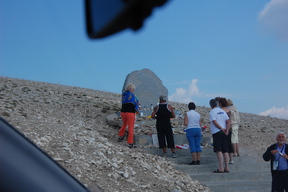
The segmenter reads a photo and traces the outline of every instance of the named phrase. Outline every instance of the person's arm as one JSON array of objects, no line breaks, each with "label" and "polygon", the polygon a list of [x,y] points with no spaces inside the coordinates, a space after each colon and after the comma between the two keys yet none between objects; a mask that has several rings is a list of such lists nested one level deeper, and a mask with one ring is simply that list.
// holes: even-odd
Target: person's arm
[{"label": "person's arm", "polygon": [[[274,154],[272,153],[275,153],[273,152],[277,150],[273,150],[273,147],[272,149],[273,144],[272,146],[268,147],[264,154],[262,156],[264,161],[268,161],[272,159]],[[274,148],[275,149],[275,146]]]},{"label": "person's arm", "polygon": [[[285,144],[285,153],[283,154],[283,157],[288,161],[288,145],[287,144]],[[287,162],[288,163],[288,162]]]},{"label": "person's arm", "polygon": [[212,120],[212,123],[219,129],[225,133],[225,129],[224,129],[220,126],[216,120]]},{"label": "person's arm", "polygon": [[171,112],[171,118],[175,118],[175,114],[172,106],[170,105],[168,105],[168,107]]},{"label": "person's arm", "polygon": [[201,129],[202,127],[202,123],[201,118],[200,116],[199,123]]},{"label": "person's arm", "polygon": [[188,119],[187,112],[184,116],[184,124],[183,122],[184,126],[186,126],[188,125]]},{"label": "person's arm", "polygon": [[285,146],[285,154],[284,152],[283,156],[287,161],[288,159],[288,154],[287,156],[288,152],[288,145],[286,143]]},{"label": "person's arm", "polygon": [[227,135],[228,135],[231,124],[231,120],[229,119],[227,120],[226,121],[226,131]]},{"label": "person's arm", "polygon": [[283,157],[287,160],[288,160],[288,156],[285,152],[283,155]]},{"label": "person's arm", "polygon": [[131,93],[133,99],[134,97],[133,101],[134,107],[135,105],[135,110],[136,114],[139,114],[139,101],[135,94],[132,92]]},{"label": "person's arm", "polygon": [[[269,150],[270,150],[270,154],[272,154],[272,155],[271,159],[275,154],[279,153],[279,151],[275,149],[275,146],[274,148],[268,150],[267,148],[269,154]],[[287,160],[288,160],[288,156],[285,152],[283,155],[280,155]],[[265,161],[264,156],[264,155],[266,152],[263,154],[263,158]],[[268,154],[267,156],[268,159]]]},{"label": "person's arm", "polygon": [[155,106],[153,111],[151,115],[152,118],[156,119],[156,113],[158,109],[158,105],[156,106]]}]

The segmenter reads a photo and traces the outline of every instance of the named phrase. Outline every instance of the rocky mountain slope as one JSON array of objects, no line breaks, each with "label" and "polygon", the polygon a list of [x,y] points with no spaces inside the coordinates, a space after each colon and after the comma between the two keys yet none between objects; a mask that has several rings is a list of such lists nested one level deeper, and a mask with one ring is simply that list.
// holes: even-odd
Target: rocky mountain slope
[{"label": "rocky mountain slope", "polygon": [[[141,148],[129,149],[125,143],[117,143],[117,127],[106,124],[106,116],[112,113],[119,112],[121,105],[121,95],[107,92],[68,86],[0,77],[0,115],[47,153],[92,191],[96,191],[96,185],[100,186],[104,191],[170,191],[210,191],[206,187],[201,185],[198,181],[193,181],[190,177],[174,168],[172,163],[161,157],[144,153]],[[286,131],[288,120],[260,116],[251,114],[241,113],[240,146],[243,153],[260,156],[269,144],[274,143],[276,133],[281,130]],[[197,107],[198,112],[202,115],[204,124],[209,125],[208,114],[210,109],[205,107]],[[172,106],[183,115],[187,109],[186,104],[171,102]],[[136,134],[144,133],[140,125]]]}]

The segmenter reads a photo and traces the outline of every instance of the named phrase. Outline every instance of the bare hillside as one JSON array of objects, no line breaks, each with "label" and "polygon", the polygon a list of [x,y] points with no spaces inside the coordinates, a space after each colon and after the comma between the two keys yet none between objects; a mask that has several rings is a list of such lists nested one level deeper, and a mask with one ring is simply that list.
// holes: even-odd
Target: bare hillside
[{"label": "bare hillside", "polygon": [[[144,153],[140,148],[130,149],[123,143],[117,143],[117,128],[106,124],[106,115],[120,111],[120,94],[60,85],[0,77],[0,115],[41,148],[45,151],[74,176],[93,191],[96,184],[106,191],[179,191],[210,191],[208,189],[173,167],[173,163],[157,156]],[[267,146],[275,141],[275,134],[280,130],[287,131],[288,120],[260,116],[251,114],[241,113],[240,143],[243,154],[261,156]],[[208,114],[210,109],[205,107],[198,107],[198,111],[202,115],[205,125],[209,125]],[[174,108],[182,113],[186,111],[186,104],[170,102]]]}]

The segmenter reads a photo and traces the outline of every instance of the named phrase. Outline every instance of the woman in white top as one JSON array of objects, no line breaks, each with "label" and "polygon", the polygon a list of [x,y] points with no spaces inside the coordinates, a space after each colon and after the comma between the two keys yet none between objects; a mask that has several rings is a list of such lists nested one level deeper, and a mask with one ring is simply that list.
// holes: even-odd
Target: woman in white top
[{"label": "woman in white top", "polygon": [[192,102],[191,101],[188,105],[188,107],[189,111],[185,114],[184,120],[184,124],[186,127],[185,131],[186,133],[187,139],[189,143],[190,151],[192,155],[192,162],[188,164],[190,165],[199,165],[200,163],[200,159],[202,151],[201,148],[200,144],[202,135],[201,130],[201,119],[200,114],[195,111],[196,107],[196,105]]}]

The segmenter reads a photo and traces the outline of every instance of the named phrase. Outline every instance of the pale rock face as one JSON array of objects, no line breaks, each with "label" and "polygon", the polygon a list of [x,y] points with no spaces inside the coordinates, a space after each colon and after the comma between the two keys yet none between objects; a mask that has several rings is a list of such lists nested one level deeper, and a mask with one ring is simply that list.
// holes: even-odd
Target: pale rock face
[{"label": "pale rock face", "polygon": [[149,109],[150,111],[150,107],[151,103],[154,107],[157,103],[160,95],[164,95],[168,97],[168,91],[166,87],[164,86],[162,82],[155,73],[148,69],[144,69],[140,70],[137,70],[132,72],[127,75],[122,89],[122,93],[126,88],[129,83],[133,83],[136,87],[135,94],[139,100],[141,107],[145,110]]},{"label": "pale rock face", "polygon": [[[209,192],[208,188],[193,180],[187,175],[175,169],[172,162],[168,161],[161,157],[144,153],[141,148],[129,149],[125,142],[117,143],[118,129],[106,123],[106,116],[120,111],[121,105],[121,94],[117,94],[82,88],[0,77],[0,115],[42,149],[92,191],[100,191],[101,187],[105,192],[126,191],[186,191]],[[288,120],[260,116],[251,114],[240,113],[242,122],[239,132],[240,147],[243,153],[255,155],[260,157],[267,147],[275,141],[276,133],[281,130],[287,131]],[[135,122],[139,125],[135,130],[135,134],[150,134],[155,132],[155,126],[154,121],[140,118]],[[197,107],[197,111],[202,115],[204,126],[209,126],[209,108],[203,107]],[[179,111],[183,116],[187,109],[187,104],[170,102],[174,109]],[[182,126],[182,119],[178,117],[172,121],[178,126]],[[143,121],[149,122],[142,126]]]}]

